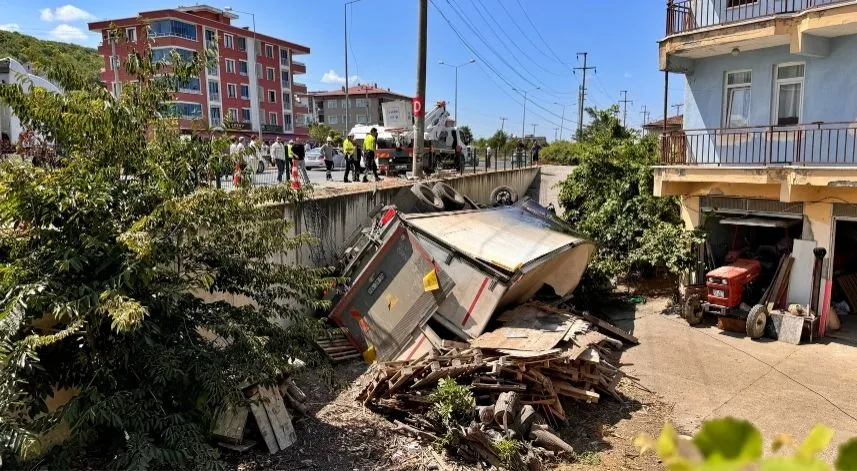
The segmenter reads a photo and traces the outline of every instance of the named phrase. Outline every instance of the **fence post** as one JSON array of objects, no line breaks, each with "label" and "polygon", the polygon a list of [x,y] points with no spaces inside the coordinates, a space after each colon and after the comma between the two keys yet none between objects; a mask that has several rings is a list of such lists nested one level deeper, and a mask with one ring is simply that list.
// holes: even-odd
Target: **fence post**
[{"label": "fence post", "polygon": [[768,131],[768,139],[769,143],[768,148],[768,152],[766,157],[765,164],[768,165],[772,162],[773,140],[773,126],[769,126]]}]

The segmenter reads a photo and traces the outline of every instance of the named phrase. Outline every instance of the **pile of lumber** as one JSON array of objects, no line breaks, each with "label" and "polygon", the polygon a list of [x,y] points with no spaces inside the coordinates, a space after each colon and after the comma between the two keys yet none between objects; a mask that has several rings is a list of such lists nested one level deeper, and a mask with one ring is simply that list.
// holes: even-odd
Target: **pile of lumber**
[{"label": "pile of lumber", "polygon": [[788,289],[791,270],[794,263],[794,258],[785,253],[781,258],[771,283],[761,298],[760,303],[765,305],[769,313],[776,307],[784,306]]},{"label": "pile of lumber", "polygon": [[397,429],[428,441],[434,441],[444,433],[443,425],[432,419],[432,396],[441,380],[450,379],[469,387],[475,399],[474,422],[461,431],[471,453],[489,463],[494,460],[484,452],[492,449],[488,444],[504,437],[518,439],[525,445],[518,458],[524,461],[555,452],[571,451],[571,447],[554,435],[545,423],[566,422],[562,399],[597,404],[603,392],[614,396],[621,374],[614,364],[615,357],[622,344],[599,333],[590,322],[566,312],[551,312],[538,305],[527,304],[498,317],[504,325],[473,340],[469,346],[441,347],[417,359],[376,364],[372,376],[357,398],[367,406],[396,419]]},{"label": "pile of lumber", "polygon": [[340,328],[329,329],[315,340],[316,345],[332,363],[338,363],[362,358],[361,354],[353,344],[347,338],[344,328]]}]

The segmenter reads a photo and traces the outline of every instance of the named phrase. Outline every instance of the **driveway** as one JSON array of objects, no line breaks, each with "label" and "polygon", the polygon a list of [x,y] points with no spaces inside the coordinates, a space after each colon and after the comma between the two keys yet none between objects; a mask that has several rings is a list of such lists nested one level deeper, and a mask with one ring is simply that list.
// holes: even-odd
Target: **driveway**
[{"label": "driveway", "polygon": [[[674,415],[675,425],[685,433],[692,434],[705,418],[730,416],[748,419],[762,431],[768,446],[777,433],[787,433],[801,441],[815,424],[823,423],[835,431],[834,445],[857,435],[857,347],[824,339],[824,343],[793,345],[770,340],[754,341],[743,335],[724,332],[714,326],[690,327],[680,317],[665,313],[668,303],[667,298],[655,298],[635,308],[611,311],[608,316],[617,324],[632,331],[640,339],[640,345],[628,349],[622,356],[623,370],[675,406]],[[833,446],[825,452],[825,459],[832,462],[837,449]]]}]

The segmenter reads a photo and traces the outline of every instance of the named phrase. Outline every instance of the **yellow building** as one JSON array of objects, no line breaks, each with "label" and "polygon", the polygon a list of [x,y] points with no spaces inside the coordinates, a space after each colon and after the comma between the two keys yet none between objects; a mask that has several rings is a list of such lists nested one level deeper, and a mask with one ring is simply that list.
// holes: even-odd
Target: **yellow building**
[{"label": "yellow building", "polygon": [[[774,245],[786,238],[811,240],[828,251],[823,266],[820,304],[849,300],[840,280],[857,271],[857,52],[857,0],[668,0],[666,11],[666,37],[659,42],[659,65],[665,76],[665,91],[676,77],[684,82],[684,128],[663,133],[660,164],[655,171],[655,195],[681,197],[683,218],[688,228],[705,228],[718,264],[731,252],[749,243]],[[739,221],[739,226],[723,224],[724,219],[733,224],[736,218],[761,222]]]}]

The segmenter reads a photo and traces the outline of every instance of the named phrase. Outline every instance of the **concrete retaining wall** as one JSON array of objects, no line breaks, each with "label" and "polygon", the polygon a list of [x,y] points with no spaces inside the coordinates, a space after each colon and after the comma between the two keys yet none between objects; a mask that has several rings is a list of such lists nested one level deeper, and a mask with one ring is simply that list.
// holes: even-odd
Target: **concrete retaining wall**
[{"label": "concrete retaining wall", "polygon": [[[319,244],[305,248],[295,255],[295,262],[317,266],[333,264],[353,235],[368,224],[370,217],[378,208],[392,203],[398,192],[403,188],[410,187],[412,183],[403,182],[404,185],[330,196],[320,195],[309,202],[303,203],[299,208],[287,207],[285,211],[286,218],[290,219],[296,233],[308,232],[317,236],[320,240]],[[539,168],[529,168],[472,174],[443,179],[448,184],[461,193],[468,196],[476,202],[488,204],[491,191],[498,186],[507,186],[517,191],[519,195],[524,195],[539,173]]]}]

